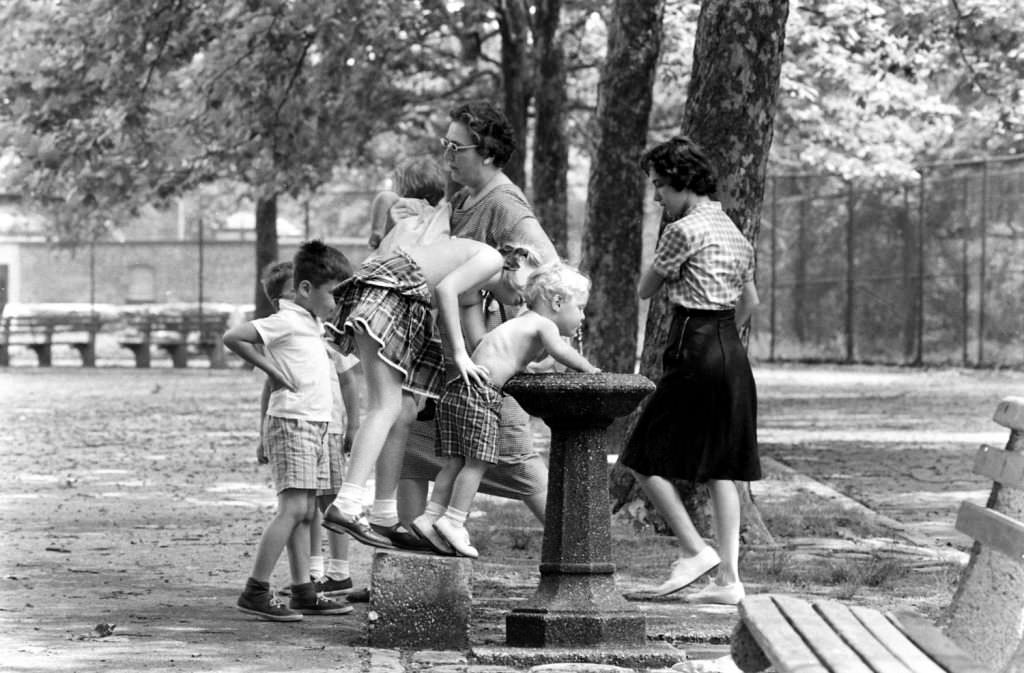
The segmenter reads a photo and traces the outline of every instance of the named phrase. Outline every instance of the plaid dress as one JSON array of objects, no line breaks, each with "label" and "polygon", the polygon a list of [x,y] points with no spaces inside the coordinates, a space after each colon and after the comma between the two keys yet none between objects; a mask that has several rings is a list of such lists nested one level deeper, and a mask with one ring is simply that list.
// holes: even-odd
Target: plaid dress
[{"label": "plaid dress", "polygon": [[490,384],[483,385],[467,384],[460,376],[448,382],[438,403],[436,419],[438,434],[437,456],[462,456],[493,464],[499,462],[499,428],[502,405],[502,395],[498,388]]},{"label": "plaid dress", "polygon": [[432,296],[419,267],[404,251],[400,250],[390,256],[366,260],[346,283],[337,290],[338,308],[330,323],[331,340],[343,354],[355,352],[354,325],[358,323],[380,346],[377,355],[386,363],[403,375],[403,389],[435,398],[439,396],[443,387],[445,366],[443,350],[438,327],[432,314]]}]

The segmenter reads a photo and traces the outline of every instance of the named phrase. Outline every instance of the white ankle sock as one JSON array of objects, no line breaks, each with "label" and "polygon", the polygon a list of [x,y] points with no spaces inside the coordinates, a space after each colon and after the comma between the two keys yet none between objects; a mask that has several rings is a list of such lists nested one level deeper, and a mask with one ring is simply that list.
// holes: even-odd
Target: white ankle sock
[{"label": "white ankle sock", "polygon": [[445,510],[444,516],[453,523],[459,526],[464,526],[468,516],[468,512],[463,511],[450,507]]},{"label": "white ankle sock", "polygon": [[333,504],[342,512],[351,515],[358,515],[362,513],[363,506],[362,504],[365,491],[364,487],[344,481]]},{"label": "white ankle sock", "polygon": [[446,506],[433,501],[427,503],[423,515],[432,523],[445,514]]},{"label": "white ankle sock", "polygon": [[310,556],[309,562],[310,575],[315,578],[320,578],[324,573],[324,557],[320,554],[315,556]]},{"label": "white ankle sock", "polygon": [[397,499],[375,499],[368,519],[371,523],[383,526],[393,526],[399,523],[397,504]]},{"label": "white ankle sock", "polygon": [[348,560],[329,558],[327,560],[326,575],[337,580],[342,580],[350,577],[350,565]]}]

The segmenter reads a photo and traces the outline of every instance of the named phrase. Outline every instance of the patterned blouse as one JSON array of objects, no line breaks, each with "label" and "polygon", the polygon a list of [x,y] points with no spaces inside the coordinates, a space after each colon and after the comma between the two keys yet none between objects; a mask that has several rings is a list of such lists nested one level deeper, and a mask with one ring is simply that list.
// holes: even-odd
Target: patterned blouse
[{"label": "patterned blouse", "polygon": [[699,205],[680,219],[667,225],[658,241],[652,266],[655,271],[664,276],[669,300],[672,304],[698,310],[726,310],[734,308],[745,284],[754,279],[754,253],[751,245],[724,211],[719,202],[711,201]]}]

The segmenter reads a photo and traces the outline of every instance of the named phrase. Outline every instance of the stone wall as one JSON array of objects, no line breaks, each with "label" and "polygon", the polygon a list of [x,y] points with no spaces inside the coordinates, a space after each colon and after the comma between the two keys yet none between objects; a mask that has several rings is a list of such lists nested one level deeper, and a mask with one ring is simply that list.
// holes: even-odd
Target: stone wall
[{"label": "stone wall", "polygon": [[[195,302],[199,296],[199,249],[196,241],[150,241],[152,242],[96,243],[93,253],[88,246],[72,250],[56,248],[45,242],[21,242],[4,246],[7,251],[0,263],[8,265],[10,279],[8,301],[24,303],[90,302],[90,281],[93,256],[95,273],[95,301],[99,303],[120,304],[135,302]],[[203,301],[242,304],[252,304],[256,277],[254,243],[250,241],[206,241],[203,247]],[[369,252],[364,238],[327,241],[342,251],[357,265]],[[280,259],[289,259],[299,243],[282,242],[279,248]]]}]

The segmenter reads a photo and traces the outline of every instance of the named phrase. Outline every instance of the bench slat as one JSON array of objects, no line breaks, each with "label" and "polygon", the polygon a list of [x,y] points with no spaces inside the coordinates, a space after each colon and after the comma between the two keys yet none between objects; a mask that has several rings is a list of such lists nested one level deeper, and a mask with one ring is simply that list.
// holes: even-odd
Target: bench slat
[{"label": "bench slat", "polygon": [[830,671],[845,673],[873,673],[859,657],[832,629],[810,604],[802,600],[787,596],[776,595],[772,598],[781,611]]},{"label": "bench slat", "polygon": [[1024,432],[1024,397],[1006,397],[997,406],[993,419],[997,423],[1013,430]]},{"label": "bench slat", "polygon": [[822,664],[780,612],[771,595],[758,595],[745,598],[739,606],[740,615],[749,631],[761,648],[765,656],[779,673],[831,673]]},{"label": "bench slat", "polygon": [[1014,451],[1008,451],[983,444],[976,453],[973,471],[976,474],[987,477],[998,483],[1011,487],[1024,488],[1024,454]]},{"label": "bench slat", "polygon": [[881,613],[876,610],[859,606],[851,606],[851,611],[857,618],[874,636],[882,644],[898,659],[908,668],[915,673],[947,673],[936,664],[932,659],[923,653],[898,629]]},{"label": "bench slat", "polygon": [[909,669],[873,635],[853,613],[849,607],[834,601],[818,601],[813,604],[815,609],[836,632],[849,647],[862,657],[872,670],[878,673],[916,673]]},{"label": "bench slat", "polygon": [[894,613],[887,613],[888,617],[896,627],[949,673],[995,673],[992,670],[979,664],[973,660],[935,626],[916,613],[901,611]]},{"label": "bench slat", "polygon": [[961,503],[955,526],[957,530],[971,537],[984,545],[989,546],[1019,561],[1024,561],[1024,524],[1011,517],[996,511],[966,501]]}]

